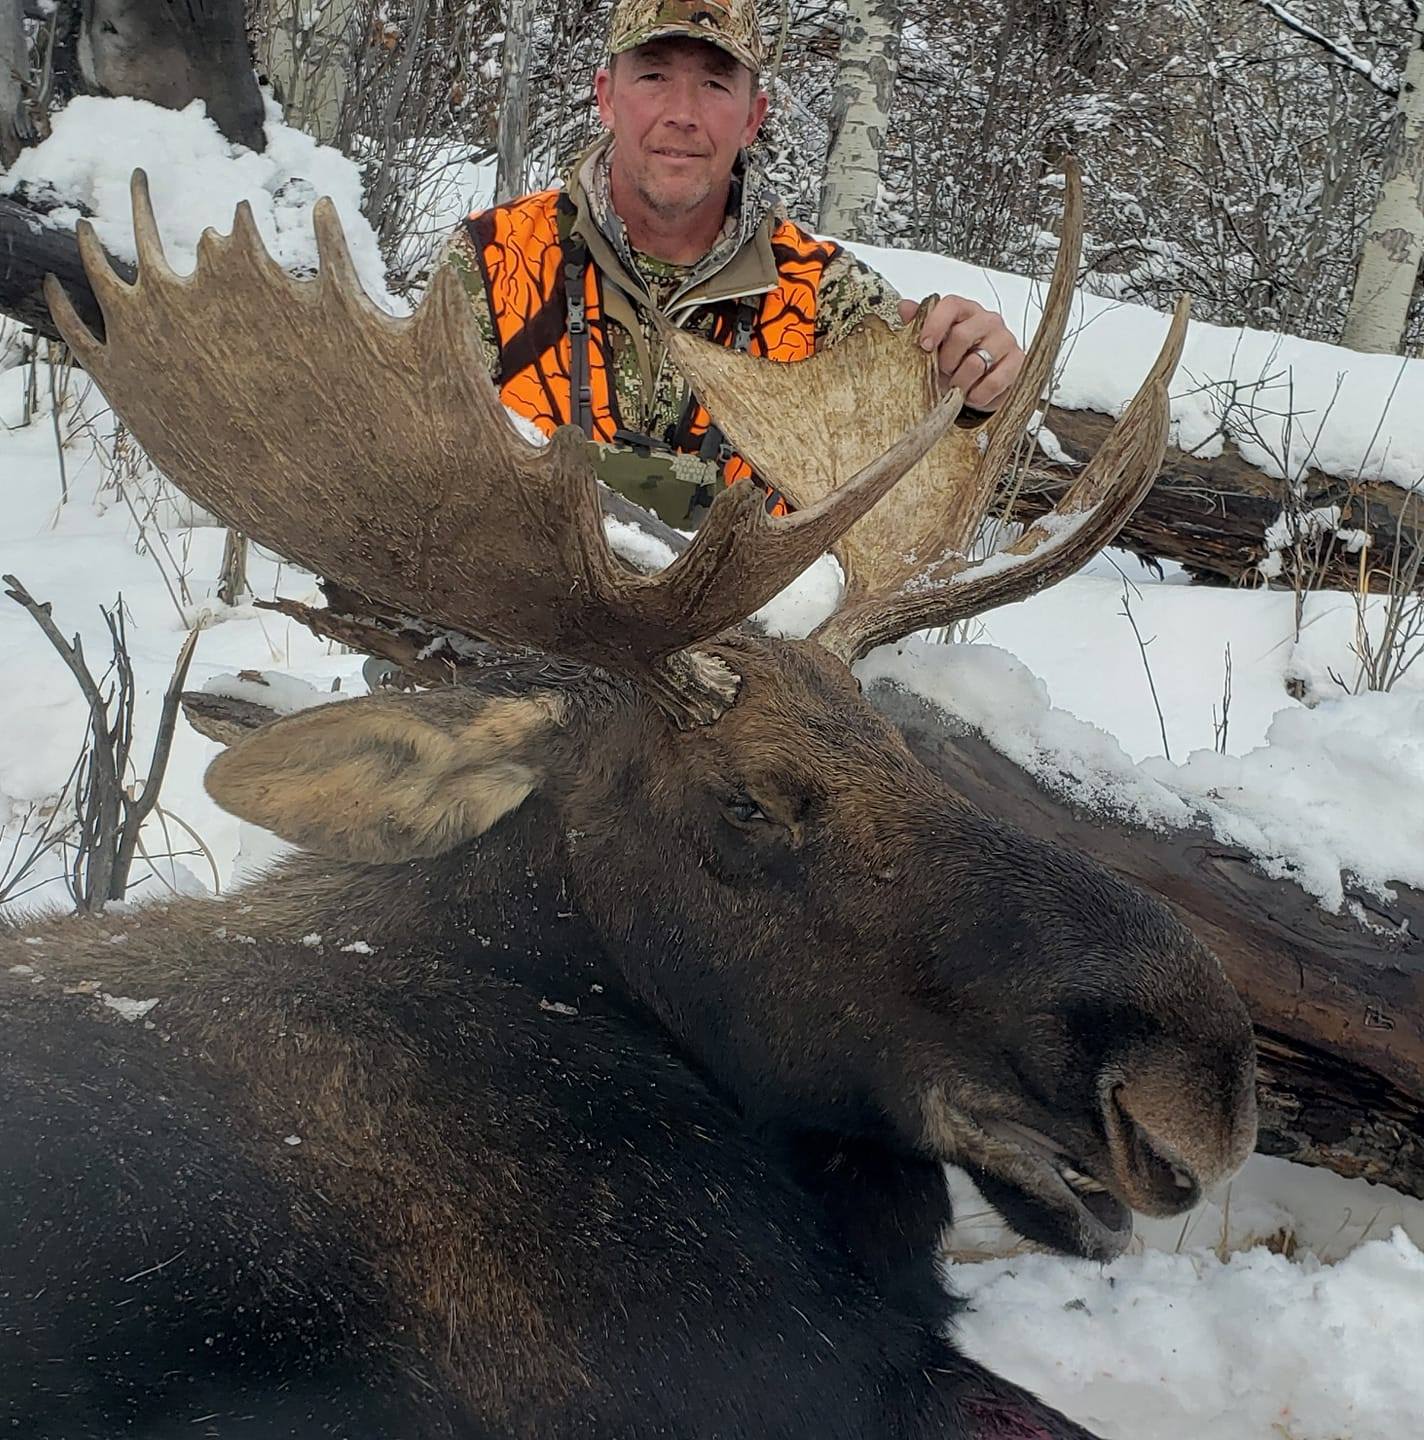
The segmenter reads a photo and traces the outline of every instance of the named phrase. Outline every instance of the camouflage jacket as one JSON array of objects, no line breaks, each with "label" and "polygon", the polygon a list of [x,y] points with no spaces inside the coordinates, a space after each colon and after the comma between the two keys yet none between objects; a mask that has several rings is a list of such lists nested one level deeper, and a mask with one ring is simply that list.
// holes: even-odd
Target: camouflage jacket
[{"label": "camouflage jacket", "polygon": [[[654,310],[671,315],[682,328],[707,336],[716,318],[710,301],[758,295],[776,282],[769,235],[784,214],[758,166],[745,155],[737,166],[723,233],[705,257],[688,267],[658,260],[634,251],[611,203],[608,162],[613,143],[611,135],[600,142],[578,162],[565,183],[579,210],[575,228],[587,242],[592,259],[610,285],[606,289],[615,388],[625,426],[665,443],[672,438],[688,396],[685,383],[666,360],[651,319]],[[844,250],[826,266],[818,290],[815,329],[817,350],[834,345],[873,313],[899,328],[898,294],[882,277]],[[488,350],[491,373],[496,367],[495,328],[469,229],[462,226],[448,246],[447,257],[460,271]],[[704,290],[710,298],[706,307],[696,303]]]}]

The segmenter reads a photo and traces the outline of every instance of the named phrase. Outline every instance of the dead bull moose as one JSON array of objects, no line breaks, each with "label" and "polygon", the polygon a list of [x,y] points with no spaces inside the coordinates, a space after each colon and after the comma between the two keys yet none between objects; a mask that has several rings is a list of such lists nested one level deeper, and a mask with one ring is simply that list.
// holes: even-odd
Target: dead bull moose
[{"label": "dead bull moose", "polygon": [[[1076,190],[1058,273],[1021,390],[982,435],[958,430],[914,345],[881,328],[825,358],[742,374],[673,337],[733,439],[800,508],[775,519],[750,485],[726,490],[688,550],[658,575],[638,575],[610,554],[586,451],[571,431],[538,450],[515,436],[477,362],[466,298],[446,273],[411,320],[386,317],[360,294],[333,211],[319,208],[320,276],[292,281],[269,261],[244,210],[230,238],[207,234],[192,279],[166,269],[141,178],[135,188],[139,281],[119,282],[83,235],[108,339],[96,342],[52,284],[49,301],[79,357],[164,471],[224,520],[368,599],[340,623],[405,616],[506,649],[463,685],[326,706],[258,729],[213,762],[207,784],[220,803],[306,851],[251,892],[33,928],[0,943],[6,1062],[0,1078],[0,1390],[9,1432],[34,1440],[181,1436],[753,1440],[1061,1440],[1087,1433],[954,1350],[933,1258],[950,1210],[940,1164],[963,1163],[1022,1234],[1087,1256],[1113,1256],[1129,1235],[1129,1208],[1172,1214],[1241,1162],[1255,1136],[1252,1032],[1216,961],[1161,907],[1071,853],[1040,844],[963,805],[859,695],[848,664],[875,644],[1029,592],[1098,549],[1149,482],[1165,436],[1165,384],[1181,344],[1183,316],[1137,401],[1059,511],[992,562],[963,558],[988,501],[987,478],[1018,440],[1061,337],[1075,261]],[[847,572],[846,603],[810,642],[768,640],[740,622],[832,544]],[[858,419],[853,437],[826,421],[823,453],[785,452],[748,404],[785,379]]]}]

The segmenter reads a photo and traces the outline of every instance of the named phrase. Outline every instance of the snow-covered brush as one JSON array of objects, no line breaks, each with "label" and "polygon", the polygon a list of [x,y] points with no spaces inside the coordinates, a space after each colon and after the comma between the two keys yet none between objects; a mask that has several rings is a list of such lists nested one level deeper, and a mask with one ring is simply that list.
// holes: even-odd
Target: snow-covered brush
[{"label": "snow-covered brush", "polygon": [[86,746],[72,774],[78,826],[47,830],[56,845],[73,845],[74,856],[68,867],[68,886],[77,911],[90,913],[125,897],[142,827],[157,805],[169,757],[184,684],[199,632],[190,632],[181,648],[164,698],[149,768],[140,786],[126,785],[134,730],[135,686],[125,638],[122,598],[105,616],[113,647],[111,668],[116,685],[106,694],[87,663],[79,636],[67,641],[51,616],[51,605],[36,601],[14,575],[3,575],[7,596],[28,611],[77,681],[91,713]]}]

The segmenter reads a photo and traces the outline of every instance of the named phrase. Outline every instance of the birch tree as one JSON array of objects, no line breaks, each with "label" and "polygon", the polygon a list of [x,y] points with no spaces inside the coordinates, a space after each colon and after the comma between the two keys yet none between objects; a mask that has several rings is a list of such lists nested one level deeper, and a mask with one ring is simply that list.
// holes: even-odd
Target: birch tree
[{"label": "birch tree", "polygon": [[1368,352],[1395,353],[1401,345],[1424,249],[1424,111],[1424,9],[1414,9],[1410,47],[1399,86],[1394,127],[1386,154],[1378,198],[1367,228],[1342,339],[1347,347]]},{"label": "birch tree", "polygon": [[876,210],[888,126],[897,75],[903,13],[899,0],[848,0],[830,123],[830,140],[818,222],[821,231],[849,239],[867,242],[877,239]]},{"label": "birch tree", "polygon": [[24,126],[24,104],[25,82],[29,72],[28,50],[24,28],[21,0],[0,0],[0,166],[7,166],[15,160],[21,147],[21,137]]},{"label": "birch tree", "polygon": [[283,108],[287,124],[310,133],[323,143],[334,143],[340,134],[349,81],[347,72],[358,27],[368,21],[371,9],[370,0],[264,0],[258,43],[259,58]]},{"label": "birch tree", "polygon": [[498,124],[496,202],[501,203],[523,194],[527,188],[528,166],[529,96],[532,30],[537,0],[508,0],[503,48],[503,85]]}]

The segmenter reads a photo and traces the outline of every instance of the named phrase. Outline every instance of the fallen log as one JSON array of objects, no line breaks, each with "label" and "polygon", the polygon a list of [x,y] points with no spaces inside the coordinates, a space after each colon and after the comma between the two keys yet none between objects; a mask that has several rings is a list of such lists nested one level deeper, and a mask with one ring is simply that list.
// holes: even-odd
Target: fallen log
[{"label": "fallen log", "polygon": [[[1283,513],[1285,483],[1248,463],[1229,441],[1222,454],[1207,460],[1169,447],[1154,486],[1113,543],[1150,563],[1166,559],[1179,563],[1199,582],[1220,585],[1266,583],[1255,567],[1267,555],[1266,531]],[[1390,483],[1353,481],[1317,474],[1308,478],[1305,495],[1294,502],[1298,510],[1339,505],[1342,527],[1367,531],[1371,538],[1366,563],[1329,535],[1307,548],[1308,588],[1357,589],[1363,581],[1373,591],[1388,590],[1390,573],[1413,551],[1424,546],[1424,495],[1411,506],[1408,491]],[[1022,487],[1012,506],[1012,518],[1030,520],[1051,510],[1076,475],[1073,467],[1035,453],[1028,463]],[[1111,417],[1084,410],[1066,410],[1050,406],[1046,422],[1065,452],[1076,459],[1096,453],[1114,422]]]},{"label": "fallen log", "polygon": [[[58,342],[60,338],[43,295],[43,279],[47,273],[56,275],[69,294],[81,319],[100,337],[104,334],[102,314],[83,269],[73,229],[50,223],[42,211],[14,196],[0,196],[0,314],[18,321],[46,339]],[[134,278],[134,267],[110,256],[110,263],[126,281]]]},{"label": "fallen log", "polygon": [[878,683],[867,690],[868,699],[900,728],[914,752],[969,802],[1042,839],[1075,848],[1167,902],[1220,959],[1251,1012],[1260,1047],[1261,1151],[1379,1182],[1424,1198],[1424,894],[1404,887],[1389,905],[1369,894],[1352,894],[1367,923],[1325,911],[1296,884],[1267,877],[1247,854],[1202,831],[1150,831],[1077,810],[1049,792],[976,734],[918,695]]}]

